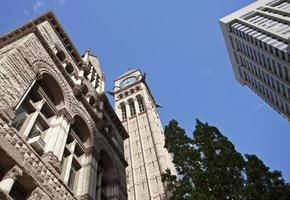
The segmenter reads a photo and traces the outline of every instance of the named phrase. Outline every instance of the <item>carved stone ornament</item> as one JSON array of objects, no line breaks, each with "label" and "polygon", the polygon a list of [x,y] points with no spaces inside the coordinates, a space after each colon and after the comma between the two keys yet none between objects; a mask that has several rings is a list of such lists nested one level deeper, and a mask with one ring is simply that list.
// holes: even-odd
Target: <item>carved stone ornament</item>
[{"label": "carved stone ornament", "polygon": [[15,165],[14,167],[7,172],[3,179],[3,180],[6,179],[11,178],[15,180],[16,180],[18,176],[22,176],[23,175],[23,171],[19,166]]},{"label": "carved stone ornament", "polygon": [[29,200],[48,200],[50,199],[47,194],[44,193],[40,188],[36,188],[31,194],[28,199]]},{"label": "carved stone ornament", "polygon": [[82,92],[82,87],[78,85],[75,85],[73,89],[73,91],[74,95],[78,98],[81,96]]},{"label": "carved stone ornament", "polygon": [[66,108],[60,108],[62,109],[58,110],[57,114],[60,116],[64,116],[68,121],[71,125],[72,124],[74,123],[74,119]]},{"label": "carved stone ornament", "polygon": [[79,197],[80,200],[92,200],[94,199],[90,196],[88,195],[90,194],[85,194]]},{"label": "carved stone ornament", "polygon": [[0,109],[0,125],[8,124],[12,121],[15,116],[15,114],[11,108],[7,106]]},{"label": "carved stone ornament", "polygon": [[44,153],[42,156],[43,161],[49,164],[59,173],[61,172],[61,164],[59,160],[58,162],[58,159],[55,155],[54,156],[52,152],[46,152],[48,153]]},{"label": "carved stone ornament", "polygon": [[36,75],[36,79],[39,80],[40,80],[44,77],[43,76],[42,74],[38,72]]}]

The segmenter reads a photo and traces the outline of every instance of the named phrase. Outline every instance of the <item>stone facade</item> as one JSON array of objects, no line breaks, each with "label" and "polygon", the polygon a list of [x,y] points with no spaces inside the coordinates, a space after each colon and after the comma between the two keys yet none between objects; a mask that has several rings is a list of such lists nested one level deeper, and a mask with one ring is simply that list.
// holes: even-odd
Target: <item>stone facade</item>
[{"label": "stone facade", "polygon": [[128,136],[104,92],[104,77],[101,71],[97,57],[92,55],[88,49],[84,56],[80,56],[70,39],[52,12],[48,12],[0,38],[0,168],[0,199],[57,200],[99,200],[108,199],[123,200],[127,199],[125,168],[127,164],[124,155],[123,142]]},{"label": "stone facade", "polygon": [[115,110],[116,112],[129,134],[129,139],[125,140],[125,153],[126,159],[129,165],[126,169],[128,198],[130,200],[164,200],[168,199],[169,194],[167,193],[164,185],[161,180],[161,173],[168,168],[174,175],[176,172],[170,156],[164,146],[164,137],[163,130],[157,110],[158,105],[156,103],[145,80],[145,76],[137,69],[133,69],[118,77],[115,81],[114,95],[115,99]]}]

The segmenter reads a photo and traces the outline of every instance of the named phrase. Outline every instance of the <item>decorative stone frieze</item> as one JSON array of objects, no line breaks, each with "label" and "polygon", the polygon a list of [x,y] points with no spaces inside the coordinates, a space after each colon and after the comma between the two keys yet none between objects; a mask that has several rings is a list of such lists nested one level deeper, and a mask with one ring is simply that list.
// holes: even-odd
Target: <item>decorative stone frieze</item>
[{"label": "decorative stone frieze", "polygon": [[5,179],[12,178],[10,179],[16,180],[18,176],[22,176],[23,172],[23,171],[20,167],[16,165],[17,166],[15,166],[10,170],[9,170],[3,178],[2,180]]},{"label": "decorative stone frieze", "polygon": [[0,126],[2,126],[6,124],[11,124],[11,122],[15,116],[15,114],[11,108],[7,106],[2,106],[4,107],[0,108]]},{"label": "decorative stone frieze", "polygon": [[50,200],[50,198],[43,190],[38,187],[31,193],[31,194],[28,198],[27,200]]}]

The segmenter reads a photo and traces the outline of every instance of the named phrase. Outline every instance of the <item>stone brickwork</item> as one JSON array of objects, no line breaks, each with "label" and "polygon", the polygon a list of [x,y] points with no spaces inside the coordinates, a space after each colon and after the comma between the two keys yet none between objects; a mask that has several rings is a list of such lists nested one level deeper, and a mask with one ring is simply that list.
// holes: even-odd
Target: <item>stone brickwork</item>
[{"label": "stone brickwork", "polygon": [[88,49],[82,58],[52,12],[48,12],[0,38],[0,168],[0,199],[25,199],[32,200],[65,199],[69,200],[74,199],[90,200],[113,199],[127,200],[125,167],[127,163],[124,156],[123,140],[129,137],[110,104],[104,92],[104,77],[101,71],[97,57],[91,54]]},{"label": "stone brickwork", "polygon": [[157,110],[157,105],[146,83],[144,75],[137,69],[133,69],[118,77],[115,81],[115,88],[114,92],[115,102],[115,110],[129,134],[129,139],[125,140],[125,153],[126,159],[129,165],[126,170],[127,180],[128,200],[165,200],[169,198],[169,194],[167,193],[164,185],[161,180],[161,173],[165,171],[168,167],[174,175],[175,173],[175,169],[171,161],[170,156],[164,146],[164,137],[163,130]]}]

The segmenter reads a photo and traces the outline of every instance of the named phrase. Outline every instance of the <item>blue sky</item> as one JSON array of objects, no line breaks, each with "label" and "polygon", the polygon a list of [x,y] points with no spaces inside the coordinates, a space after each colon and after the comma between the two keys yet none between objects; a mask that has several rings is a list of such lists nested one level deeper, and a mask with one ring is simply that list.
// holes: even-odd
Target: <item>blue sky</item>
[{"label": "blue sky", "polygon": [[52,8],[81,54],[87,47],[91,47],[92,52],[100,57],[102,68],[106,75],[106,86],[107,90],[113,89],[113,79],[130,68],[139,67],[142,71],[147,73],[147,79],[156,101],[164,107],[160,112],[163,125],[167,124],[170,119],[175,118],[191,135],[195,122],[195,118],[206,121],[218,127],[234,144],[239,152],[258,155],[272,169],[277,169],[282,171],[285,178],[290,182],[290,144],[290,124],[249,89],[240,85],[234,78],[226,51],[218,22],[218,19],[254,1],[255,0],[184,0],[180,1],[166,0],[88,0],[84,1],[70,0],[0,0],[0,33],[2,34],[20,25],[45,11]]}]

